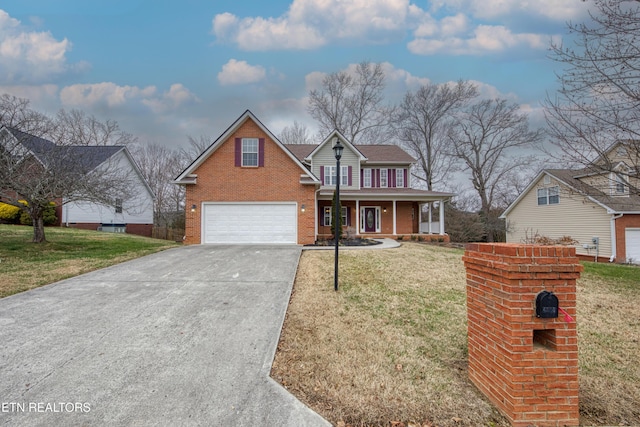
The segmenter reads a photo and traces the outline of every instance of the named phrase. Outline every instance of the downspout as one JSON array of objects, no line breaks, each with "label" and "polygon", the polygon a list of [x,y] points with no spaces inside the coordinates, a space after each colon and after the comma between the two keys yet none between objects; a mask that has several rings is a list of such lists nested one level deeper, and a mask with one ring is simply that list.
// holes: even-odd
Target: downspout
[{"label": "downspout", "polygon": [[617,255],[617,249],[616,230],[615,221],[620,218],[621,218],[625,215],[624,214],[621,214],[617,215],[612,215],[611,218],[610,222],[611,232],[612,252],[612,256],[610,257],[609,262],[611,263],[615,262]]},{"label": "downspout", "polygon": [[[319,217],[320,215],[319,206],[318,201],[319,203],[318,195],[320,191],[320,187],[318,187],[318,188],[315,192],[315,210],[314,208],[315,213],[314,224],[315,224],[314,229],[315,227],[315,236],[314,241],[317,242],[318,240]],[[324,213],[322,217],[324,218]]]}]

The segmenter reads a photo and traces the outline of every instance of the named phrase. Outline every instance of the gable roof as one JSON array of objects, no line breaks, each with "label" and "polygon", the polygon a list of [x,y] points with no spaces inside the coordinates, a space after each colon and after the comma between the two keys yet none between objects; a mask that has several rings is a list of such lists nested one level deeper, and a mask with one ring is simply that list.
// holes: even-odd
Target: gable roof
[{"label": "gable roof", "polygon": [[219,148],[230,136],[248,120],[251,120],[277,145],[299,166],[302,172],[310,178],[312,183],[320,183],[319,179],[310,171],[304,165],[301,160],[288,149],[285,145],[280,142],[278,138],[270,132],[251,111],[247,109],[241,116],[237,119],[206,149],[186,168],[176,178],[172,183],[179,184],[190,184],[195,183],[193,172]]},{"label": "gable roof", "polygon": [[19,130],[8,126],[3,127],[44,166],[63,166],[68,165],[78,169],[85,173],[90,172],[120,151],[126,148],[123,146],[90,146],[70,145],[60,146],[49,140]]},{"label": "gable roof", "polygon": [[[416,160],[397,145],[354,145],[353,147],[366,158],[366,163],[376,164],[377,163],[386,163],[384,164],[394,163],[401,164],[414,163]],[[311,157],[311,154],[320,146],[316,144],[286,144],[286,146],[301,162]]]},{"label": "gable roof", "polygon": [[40,137],[38,137],[8,126],[4,126],[14,137],[19,142],[36,156],[39,154],[42,155],[48,151],[52,150],[57,146],[52,142]]},{"label": "gable roof", "polygon": [[349,149],[360,158],[361,161],[367,159],[356,147],[356,146],[346,139],[342,133],[336,129],[335,129],[319,144],[315,148],[311,153],[309,153],[305,160],[310,160],[313,155],[318,151],[326,144],[330,142],[333,144],[333,140],[337,138],[341,140],[344,144],[345,148]]},{"label": "gable roof", "polygon": [[67,147],[59,147],[68,150],[67,155],[75,160],[74,164],[78,167],[80,167],[87,172],[94,169],[109,159],[120,151],[126,148],[123,146],[71,146]]},{"label": "gable roof", "polygon": [[596,188],[578,179],[578,177],[585,176],[584,170],[560,169],[544,169],[538,174],[518,197],[509,206],[502,214],[499,218],[505,218],[511,211],[532,189],[543,176],[547,175],[555,179],[574,191],[582,195],[603,208],[610,214],[631,213],[640,213],[640,195],[635,194],[631,194],[627,196],[611,196]]},{"label": "gable roof", "polygon": [[357,145],[357,147],[368,159],[367,163],[414,163],[416,160],[397,145]]}]

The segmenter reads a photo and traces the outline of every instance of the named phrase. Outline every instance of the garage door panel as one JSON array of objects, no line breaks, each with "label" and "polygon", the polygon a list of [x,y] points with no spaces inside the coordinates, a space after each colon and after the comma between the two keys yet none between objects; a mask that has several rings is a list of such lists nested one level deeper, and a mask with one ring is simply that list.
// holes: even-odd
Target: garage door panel
[{"label": "garage door panel", "polygon": [[625,235],[626,257],[629,262],[636,264],[640,264],[640,229],[635,228],[631,229],[625,229]]},{"label": "garage door panel", "polygon": [[297,208],[295,203],[271,204],[273,203],[237,204],[222,204],[210,203],[203,206],[203,243],[293,243],[297,243]]}]

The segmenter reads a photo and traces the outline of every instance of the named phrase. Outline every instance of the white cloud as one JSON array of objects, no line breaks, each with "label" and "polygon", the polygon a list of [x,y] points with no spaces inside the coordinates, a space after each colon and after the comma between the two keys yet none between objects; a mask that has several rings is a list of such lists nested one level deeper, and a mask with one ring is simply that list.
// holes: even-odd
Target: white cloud
[{"label": "white cloud", "polygon": [[475,18],[488,19],[498,18],[512,15],[531,16],[537,16],[553,20],[559,22],[565,22],[572,19],[576,19],[585,16],[587,12],[587,3],[576,0],[435,0],[431,2],[431,10],[436,11],[442,9],[464,11]]},{"label": "white cloud", "polygon": [[142,88],[134,86],[120,86],[111,82],[103,82],[92,84],[77,84],[63,88],[60,92],[60,100],[63,106],[67,107],[92,109],[103,108],[127,110],[138,109],[142,106],[146,107],[156,114],[164,113],[177,110],[181,106],[198,101],[197,97],[181,84],[173,84],[168,91],[159,94],[156,86],[149,86]]},{"label": "white cloud", "polygon": [[474,55],[503,52],[513,48],[545,49],[552,35],[525,31],[519,33],[506,25],[505,18],[515,22],[522,22],[533,17],[557,24],[586,14],[586,5],[576,0],[448,0],[432,1],[430,10],[425,10],[407,0],[293,0],[288,10],[278,17],[250,17],[240,18],[230,13],[217,14],[214,18],[212,31],[218,42],[236,44],[240,49],[256,51],[292,49],[313,49],[337,42],[357,42],[365,44],[386,43],[403,38],[409,32],[413,32],[414,39],[407,45],[411,52],[424,55],[433,54]]},{"label": "white cloud", "polygon": [[98,105],[104,105],[108,107],[117,107],[125,105],[129,102],[151,97],[155,95],[157,89],[153,86],[149,86],[145,88],[141,88],[133,86],[120,86],[110,82],[104,82],[93,84],[77,84],[63,88],[60,93],[60,99],[64,105],[78,107],[90,107]]},{"label": "white cloud", "polygon": [[424,55],[440,54],[461,55],[483,55],[489,53],[500,53],[510,49],[521,47],[537,50],[543,50],[548,47],[549,43],[555,36],[530,33],[513,33],[507,27],[499,26],[480,25],[476,27],[468,37],[418,38],[408,43],[408,48],[412,53]]},{"label": "white cloud", "polygon": [[254,66],[250,65],[245,61],[239,61],[235,59],[230,59],[227,63],[223,65],[222,70],[218,73],[217,78],[221,85],[235,85],[251,83],[255,83],[264,80],[266,76],[266,70],[261,66]]},{"label": "white cloud", "polygon": [[[32,83],[43,82],[54,76],[59,75],[71,69],[66,60],[66,54],[71,48],[71,44],[67,39],[57,40],[48,32],[36,32],[25,29],[18,20],[9,16],[7,12],[0,9],[0,83]],[[86,66],[81,64],[81,68]]]},{"label": "white cloud", "polygon": [[273,18],[251,17],[240,19],[229,13],[217,14],[213,20],[213,32],[220,41],[233,41],[243,50],[310,49],[318,48],[336,40],[355,39],[373,43],[385,41],[390,37],[400,37],[405,33],[407,17],[415,12],[416,7],[409,4],[409,0],[352,0],[347,2],[339,0],[294,0],[287,12],[279,17]]}]

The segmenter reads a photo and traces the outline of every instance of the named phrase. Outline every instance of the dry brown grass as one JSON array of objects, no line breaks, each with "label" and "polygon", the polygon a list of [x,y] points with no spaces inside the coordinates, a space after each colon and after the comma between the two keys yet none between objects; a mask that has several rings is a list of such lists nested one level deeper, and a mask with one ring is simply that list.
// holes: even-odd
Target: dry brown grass
[{"label": "dry brown grass", "polygon": [[[340,292],[333,292],[333,251],[307,251],[302,256],[287,317],[271,375],[307,404],[335,425],[372,426],[388,426],[394,421],[417,425],[458,426],[499,426],[508,425],[467,378],[465,278],[460,251],[404,242],[401,248],[386,250],[342,251],[340,255]],[[579,283],[578,314],[580,349],[580,406],[583,425],[640,425],[640,353],[638,308],[640,286],[620,286],[586,273]]]},{"label": "dry brown grass", "polygon": [[272,373],[275,378],[302,400],[334,424],[341,422],[352,425],[388,425],[392,421],[448,426],[507,425],[472,385],[466,375],[466,335],[465,280],[460,251],[405,242],[401,248],[387,250],[341,251],[340,292],[333,292],[333,253],[324,251],[306,251],[301,259],[291,304]]},{"label": "dry brown grass", "polygon": [[609,425],[640,426],[640,269],[638,269],[638,278],[635,285],[621,286],[593,275],[585,274],[578,287],[578,320],[580,379],[580,405],[582,420],[585,425]]}]

